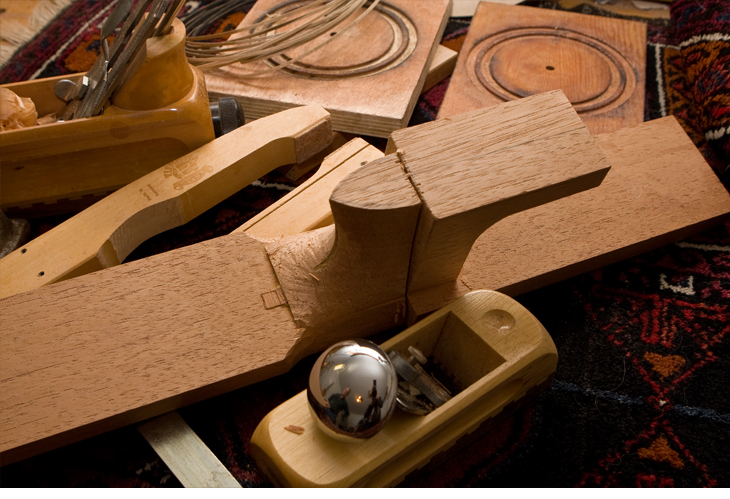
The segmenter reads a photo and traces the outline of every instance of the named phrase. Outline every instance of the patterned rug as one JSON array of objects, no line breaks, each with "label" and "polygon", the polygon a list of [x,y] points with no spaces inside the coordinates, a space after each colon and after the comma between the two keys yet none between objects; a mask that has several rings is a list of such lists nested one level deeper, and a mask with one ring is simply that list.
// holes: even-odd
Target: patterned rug
[{"label": "patterned rug", "polygon": [[[429,487],[595,487],[730,487],[730,224],[726,222],[712,230],[689,239],[519,297],[551,333],[561,356],[552,386],[527,405],[499,419],[432,466],[407,478],[403,485]],[[730,152],[730,7],[726,0],[675,0],[670,23],[649,24],[646,120],[674,113],[719,177],[728,185]],[[132,426],[1,468],[0,482],[3,487],[57,486],[180,487],[177,480]],[[268,411],[303,389],[312,358],[301,361],[290,373],[181,410],[183,417],[245,487],[270,486],[253,461],[248,448],[253,429]],[[16,54],[0,72],[0,83],[86,70],[97,55],[99,21],[115,2],[78,0]],[[226,234],[293,187],[293,183],[275,172],[237,194],[192,222],[147,241],[130,258],[134,259]],[[411,124],[433,120],[448,84],[447,80],[421,97]],[[469,19],[451,19],[443,42],[458,50],[469,27]],[[33,221],[36,234],[46,230],[60,219]],[[209,2],[187,1],[184,14]],[[584,5],[575,9],[591,15],[607,14]],[[527,2],[542,8],[556,8],[548,2]],[[242,17],[241,13],[222,24],[236,25]]]}]

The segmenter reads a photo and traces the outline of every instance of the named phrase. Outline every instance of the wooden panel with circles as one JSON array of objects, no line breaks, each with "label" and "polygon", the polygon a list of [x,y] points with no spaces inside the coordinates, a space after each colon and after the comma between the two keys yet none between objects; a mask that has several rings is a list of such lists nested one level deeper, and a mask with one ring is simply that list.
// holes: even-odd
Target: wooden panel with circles
[{"label": "wooden panel with circles", "polygon": [[[429,66],[439,45],[451,8],[451,0],[383,0],[362,20],[323,48],[302,58],[286,69],[257,78],[242,79],[240,74],[263,70],[298,57],[336,32],[325,34],[302,46],[268,60],[247,65],[234,64],[212,71],[206,75],[207,90],[214,95],[233,95],[243,104],[247,118],[256,119],[297,105],[320,105],[331,113],[334,130],[374,136],[387,137],[390,132],[407,126],[420,91],[424,84]],[[259,0],[238,28],[264,20],[265,16],[301,6],[304,1]],[[362,13],[358,12],[352,15],[352,21]],[[296,29],[295,23],[288,29]]]},{"label": "wooden panel with circles", "polygon": [[447,117],[471,110],[560,88],[593,134],[613,131],[642,122],[644,115],[646,28],[643,23],[566,12],[482,2],[477,8],[438,117]]}]

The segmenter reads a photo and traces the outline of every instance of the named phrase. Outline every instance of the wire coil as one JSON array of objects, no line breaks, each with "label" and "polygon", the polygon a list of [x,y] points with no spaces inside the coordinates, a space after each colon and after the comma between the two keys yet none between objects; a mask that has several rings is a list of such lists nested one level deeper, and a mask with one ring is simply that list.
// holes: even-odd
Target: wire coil
[{"label": "wire coil", "polygon": [[[255,2],[251,0],[228,1],[218,0],[190,16],[182,16],[189,34],[186,44],[186,54],[190,63],[204,71],[208,71],[235,63],[247,64],[265,60],[273,67],[262,71],[254,71],[242,74],[244,78],[259,77],[291,66],[339,37],[358,23],[376,7],[381,0],[313,0],[304,2],[296,0],[281,6],[274,12],[266,14],[260,19],[244,28],[213,34],[201,34],[214,22],[233,12],[249,9]],[[281,54],[306,44],[319,37],[329,33],[326,39],[294,58],[272,59]],[[357,15],[361,8],[365,10]]]}]

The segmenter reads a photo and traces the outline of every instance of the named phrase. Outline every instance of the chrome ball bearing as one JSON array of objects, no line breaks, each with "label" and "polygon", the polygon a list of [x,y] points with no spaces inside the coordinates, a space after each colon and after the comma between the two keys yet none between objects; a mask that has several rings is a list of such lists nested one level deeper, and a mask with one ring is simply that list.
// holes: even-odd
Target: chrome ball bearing
[{"label": "chrome ball bearing", "polygon": [[375,344],[366,340],[359,339],[337,343],[325,351],[316,361],[310,374],[307,393],[310,411],[314,420],[322,431],[332,437],[342,441],[352,442],[371,437],[381,429],[390,418],[395,409],[398,384],[397,374],[387,355]]}]

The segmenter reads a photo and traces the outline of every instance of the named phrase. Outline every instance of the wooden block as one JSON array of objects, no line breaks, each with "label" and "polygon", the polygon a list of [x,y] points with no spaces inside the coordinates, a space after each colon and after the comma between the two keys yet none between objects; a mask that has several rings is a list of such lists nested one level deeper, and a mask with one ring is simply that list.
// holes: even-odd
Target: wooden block
[{"label": "wooden block", "polygon": [[[555,152],[566,160],[553,159],[505,163],[495,193],[472,189],[473,178],[488,174],[488,162],[449,161],[462,147],[476,152],[488,142],[488,128],[495,126],[494,113],[478,111],[462,120],[444,120],[434,136],[458,137],[451,151],[443,152],[442,176],[434,176],[407,159],[419,155],[406,145],[400,153],[370,162],[341,182],[330,197],[337,229],[327,227],[265,246],[244,234],[231,235],[54,284],[1,300],[0,314],[0,457],[7,463],[117,427],[135,422],[284,372],[300,358],[347,337],[361,337],[404,323],[409,260],[422,213],[434,220],[419,194],[427,191],[429,199],[448,198],[454,189],[462,192],[440,227],[447,227],[449,221],[463,228],[465,219],[483,225],[489,202],[503,215],[554,198],[559,191],[566,196],[585,189],[587,178],[598,184],[608,170],[605,158],[586,169],[584,157],[597,159],[586,151],[575,165],[570,151],[587,149],[578,132],[591,139],[577,116],[564,113],[570,106],[560,91],[505,105],[511,110],[502,117],[518,137],[505,145],[505,159],[522,148],[527,155],[532,132],[528,123],[519,128],[525,107],[532,109],[532,120],[544,123],[544,133],[566,146]],[[289,303],[267,309],[262,296],[280,287]],[[409,175],[409,165],[422,174],[416,186]],[[465,256],[469,248],[454,247],[454,258]],[[449,175],[458,180],[458,187],[446,181]],[[465,165],[480,171],[464,173]]]},{"label": "wooden block", "polygon": [[[451,446],[462,436],[476,429],[482,421],[497,414],[508,405],[550,378],[556,367],[558,358],[555,346],[547,331],[529,311],[509,297],[492,291],[479,291],[468,294],[391,339],[381,346],[386,352],[394,350],[408,357],[408,346],[415,346],[452,376],[460,390],[453,398],[426,416],[418,416],[397,410],[382,430],[371,438],[355,443],[339,442],[324,434],[316,425],[308,408],[306,392],[302,392],[270,412],[256,428],[251,441],[251,450],[258,464],[276,484],[294,487],[379,487],[396,485],[409,473],[424,464],[436,454]],[[285,429],[289,426],[302,427],[301,436]]]},{"label": "wooden block", "polygon": [[[301,105],[319,105],[331,112],[334,130],[387,138],[390,132],[407,126],[445,27],[450,12],[451,0],[393,0],[381,4],[344,36],[304,59],[292,69],[255,79],[240,79],[240,73],[270,68],[264,61],[244,67],[236,63],[208,73],[206,79],[208,91],[214,95],[233,95],[241,102],[248,118],[255,119],[291,107]],[[266,14],[299,5],[296,1],[282,4],[281,0],[259,0],[238,28],[243,28],[259,20]],[[308,44],[288,56],[300,53],[310,46]],[[309,43],[313,46],[322,41],[318,39]]]},{"label": "wooden block", "polygon": [[644,112],[646,45],[646,24],[638,22],[521,6],[512,6],[481,2],[471,24],[438,116],[449,117],[471,110],[555,89],[562,89],[591,132],[596,135],[643,122]]},{"label": "wooden block", "polygon": [[[409,274],[409,293],[454,282],[473,243],[487,228],[510,214],[565,196],[564,186],[575,186],[574,182],[585,182],[583,191],[599,184],[609,165],[562,92],[557,91],[461,114],[448,129],[450,134],[438,133],[444,122],[438,121],[393,132],[387,146],[386,153],[397,151],[417,191],[424,202],[424,213],[420,216]],[[459,144],[461,137],[467,137],[470,129],[481,121],[496,124],[482,132],[480,140],[467,145]],[[519,189],[525,197],[515,196],[514,189]],[[604,174],[599,176],[592,175],[600,170]],[[481,192],[480,196],[473,196],[472,192]]]},{"label": "wooden block", "polygon": [[673,116],[596,137],[596,141],[612,165],[604,182],[597,188],[513,215],[496,223],[475,242],[454,285],[409,296],[410,320],[415,320],[471,290],[494,289],[515,296],[645,252],[699,233],[727,218],[730,213],[730,195]]},{"label": "wooden block", "polygon": [[334,131],[331,144],[315,155],[303,162],[290,165],[283,166],[277,169],[277,170],[291,180],[296,181],[309,172],[319,167],[323,160],[329,155],[344,145],[347,141],[343,135]]},{"label": "wooden block", "polygon": [[452,74],[455,67],[458,56],[457,52],[443,45],[439,45],[433,60],[429,68],[426,80],[421,91],[423,93],[430,89],[444,79]]}]

